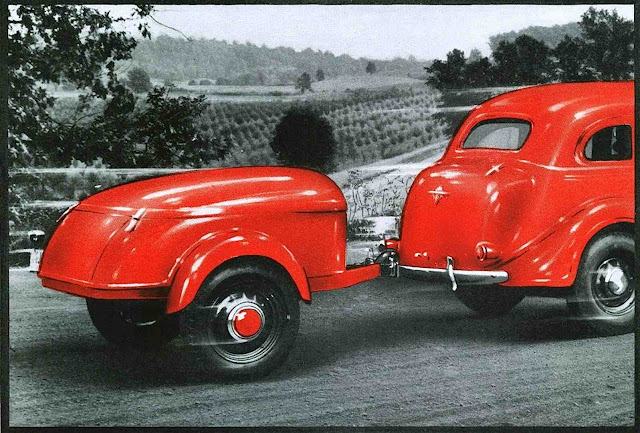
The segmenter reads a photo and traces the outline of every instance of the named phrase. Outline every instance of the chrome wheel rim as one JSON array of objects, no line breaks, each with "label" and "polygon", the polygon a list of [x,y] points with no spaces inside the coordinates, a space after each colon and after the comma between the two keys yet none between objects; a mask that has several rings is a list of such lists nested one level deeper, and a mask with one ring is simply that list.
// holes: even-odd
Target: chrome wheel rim
[{"label": "chrome wheel rim", "polygon": [[593,295],[599,307],[606,312],[613,315],[618,315],[626,313],[634,306],[635,294],[633,276],[633,261],[620,257],[612,257],[602,262],[598,267],[594,273]]},{"label": "chrome wheel rim", "polygon": [[[255,362],[267,356],[276,346],[282,335],[289,317],[286,311],[285,303],[276,287],[269,282],[256,278],[249,281],[245,277],[242,281],[238,281],[229,285],[216,298],[210,308],[208,333],[212,348],[220,357],[230,362],[238,364],[246,364]],[[254,320],[259,320],[259,326],[241,329],[238,325],[239,317],[247,314],[253,315]]]}]

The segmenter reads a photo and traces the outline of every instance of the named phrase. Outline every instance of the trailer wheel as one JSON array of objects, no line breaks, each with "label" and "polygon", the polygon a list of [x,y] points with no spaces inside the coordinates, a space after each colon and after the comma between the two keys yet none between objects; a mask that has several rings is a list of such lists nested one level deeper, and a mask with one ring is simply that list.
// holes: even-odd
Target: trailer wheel
[{"label": "trailer wheel", "polygon": [[635,292],[634,273],[635,267],[634,250],[634,241],[631,234],[620,232],[613,232],[596,238],[588,245],[583,254],[571,294],[567,300],[570,311],[582,318],[599,334],[606,335],[632,332],[634,327],[635,299]]},{"label": "trailer wheel", "polygon": [[525,296],[516,288],[505,288],[498,286],[476,286],[464,287],[458,287],[454,293],[463,304],[480,315],[486,317],[498,317],[506,314],[512,310]]},{"label": "trailer wheel", "polygon": [[105,300],[86,298],[88,312],[95,327],[106,340],[114,344],[125,346],[138,346],[153,347],[166,344],[179,334],[179,323],[176,317],[164,314],[164,303],[152,300],[138,301],[121,301]]},{"label": "trailer wheel", "polygon": [[283,363],[295,340],[299,325],[299,296],[296,286],[286,272],[261,261],[242,261],[213,274],[202,284],[194,300],[182,313],[182,329],[187,339],[207,360],[207,367],[211,372],[221,376],[238,378],[264,376]]}]

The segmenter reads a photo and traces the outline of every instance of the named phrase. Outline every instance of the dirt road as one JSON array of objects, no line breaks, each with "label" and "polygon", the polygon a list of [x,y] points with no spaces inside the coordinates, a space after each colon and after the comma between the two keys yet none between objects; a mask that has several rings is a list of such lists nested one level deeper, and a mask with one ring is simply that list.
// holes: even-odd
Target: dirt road
[{"label": "dirt road", "polygon": [[598,338],[566,316],[564,300],[528,298],[509,315],[499,319],[478,319],[444,288],[409,279],[377,280],[339,291],[314,294],[313,305],[302,305],[302,325],[294,348],[284,367],[264,380],[245,383],[225,383],[204,376],[180,340],[161,351],[123,351],[108,346],[93,328],[81,299],[42,289],[34,274],[22,271],[10,272],[10,411],[10,424],[16,426],[82,425],[91,426],[318,425],[632,425],[634,416],[633,397],[634,350],[633,335]]}]

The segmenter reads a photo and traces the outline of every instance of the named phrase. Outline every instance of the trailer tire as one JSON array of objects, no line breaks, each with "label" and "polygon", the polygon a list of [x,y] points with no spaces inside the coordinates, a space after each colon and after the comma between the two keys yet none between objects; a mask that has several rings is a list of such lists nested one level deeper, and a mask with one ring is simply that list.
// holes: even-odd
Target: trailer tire
[{"label": "trailer tire", "polygon": [[194,300],[181,314],[181,328],[186,340],[206,359],[205,367],[210,373],[227,378],[246,378],[264,376],[284,362],[296,338],[299,326],[299,295],[296,286],[288,274],[276,265],[260,260],[242,260],[215,272],[207,278],[198,291]]},{"label": "trailer tire", "polygon": [[86,303],[91,320],[98,331],[108,341],[119,346],[148,347],[156,347],[166,344],[179,334],[179,322],[176,316],[164,314],[165,303],[152,300],[138,301],[119,301],[87,298]]}]

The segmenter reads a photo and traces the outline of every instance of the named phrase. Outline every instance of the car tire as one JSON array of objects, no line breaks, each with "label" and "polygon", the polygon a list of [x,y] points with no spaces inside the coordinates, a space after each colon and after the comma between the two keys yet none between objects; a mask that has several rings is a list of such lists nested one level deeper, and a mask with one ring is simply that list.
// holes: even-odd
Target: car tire
[{"label": "car tire", "polygon": [[506,314],[512,310],[525,296],[516,288],[505,288],[498,286],[476,286],[464,287],[458,287],[454,293],[463,304],[483,317],[498,317]]},{"label": "car tire", "polygon": [[206,359],[205,368],[214,375],[227,378],[244,378],[264,376],[284,362],[298,334],[300,310],[299,303],[300,297],[296,286],[286,271],[269,262],[258,260],[241,260],[215,272],[205,280],[192,302],[181,314],[181,326],[185,339]]},{"label": "car tire", "polygon": [[634,281],[635,261],[634,257],[635,249],[633,235],[622,232],[614,232],[595,237],[588,245],[583,253],[571,294],[567,299],[569,310],[582,319],[598,333],[602,335],[611,335],[632,332],[634,328],[635,300],[635,286]]},{"label": "car tire", "polygon": [[179,334],[179,323],[176,317],[164,314],[164,302],[157,302],[152,300],[140,301],[120,301],[93,299],[86,299],[88,312],[95,327],[106,340],[114,344],[123,346],[150,347],[156,347],[167,343]]}]

